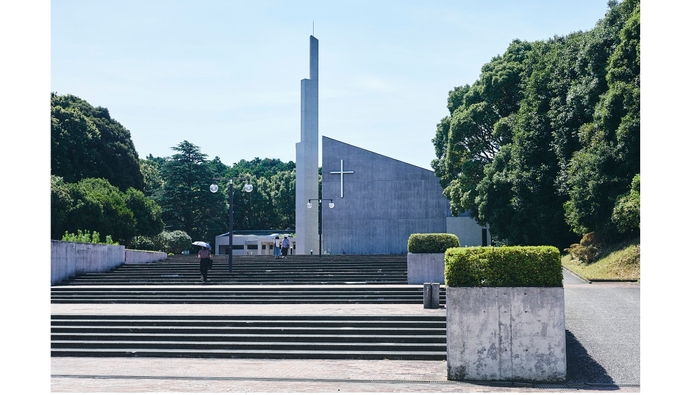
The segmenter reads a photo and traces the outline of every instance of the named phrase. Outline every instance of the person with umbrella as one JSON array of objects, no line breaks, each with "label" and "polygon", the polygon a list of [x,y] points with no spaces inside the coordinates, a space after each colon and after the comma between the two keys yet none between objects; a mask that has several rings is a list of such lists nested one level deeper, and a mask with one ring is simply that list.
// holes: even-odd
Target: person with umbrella
[{"label": "person with umbrella", "polygon": [[201,279],[202,283],[207,281],[207,275],[208,271],[212,266],[211,252],[209,250],[209,244],[202,242],[196,242],[192,244],[199,245],[201,248],[198,253],[198,257],[200,260],[200,272],[202,276]]}]

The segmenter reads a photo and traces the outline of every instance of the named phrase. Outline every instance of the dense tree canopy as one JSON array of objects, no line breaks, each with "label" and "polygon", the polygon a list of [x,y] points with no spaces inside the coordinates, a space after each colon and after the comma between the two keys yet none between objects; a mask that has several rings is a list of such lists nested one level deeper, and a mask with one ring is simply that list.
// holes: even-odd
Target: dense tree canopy
[{"label": "dense tree canopy", "polygon": [[[567,222],[580,234],[595,231],[607,237],[614,237],[620,233],[636,233],[638,228],[618,227],[613,219],[613,210],[621,195],[626,194],[632,181],[640,171],[640,25],[639,3],[632,7],[634,2],[628,1],[619,8],[620,18],[624,24],[619,33],[619,40],[609,59],[605,78],[609,88],[596,104],[593,119],[581,127],[579,137],[583,148],[573,154],[569,167],[565,173],[565,185],[569,198],[565,205]],[[622,18],[629,13],[629,17]]]},{"label": "dense tree canopy", "polygon": [[474,84],[455,88],[448,96],[449,116],[440,121],[433,141],[437,158],[432,164],[450,201],[453,213],[469,212],[481,224],[489,224],[493,235],[512,244],[549,244],[565,247],[585,233],[595,230],[611,241],[635,233],[632,228],[615,226],[613,210],[621,195],[630,193],[630,185],[639,168],[639,0],[627,0],[621,3],[610,2],[607,14],[592,30],[535,42],[513,41],[504,53],[482,67],[481,75]]},{"label": "dense tree canopy", "polygon": [[[177,152],[169,158],[158,158],[150,156],[141,163],[146,182],[146,188],[163,208],[163,219],[168,230],[181,229],[194,239],[213,241],[215,236],[228,231],[229,180],[233,180],[233,220],[234,230],[292,230],[295,224],[295,166],[293,161],[285,163],[277,159],[264,159],[256,158],[251,161],[241,160],[231,166],[224,165],[218,157],[208,161],[206,154],[202,153],[198,146],[188,141],[184,141],[172,149]],[[249,193],[243,190],[246,176],[254,187]],[[209,186],[215,182],[220,189],[215,193],[210,193]]]},{"label": "dense tree canopy", "polygon": [[132,238],[138,235],[151,236],[157,235],[163,228],[160,209],[152,199],[146,197],[142,192],[130,187],[126,192],[122,192],[105,179],[85,178],[75,183],[66,183],[61,177],[51,176],[51,239],[60,239],[65,232],[73,233],[84,230],[95,231],[105,236],[109,235],[121,244],[128,245]]},{"label": "dense tree canopy", "polygon": [[139,159],[130,136],[130,132],[118,122],[110,117],[108,110],[102,107],[94,107],[85,101],[73,95],[59,95],[51,93],[51,174],[62,177],[65,182],[73,183],[85,178],[104,178],[124,192],[130,187],[143,191],[144,183],[139,164]]},{"label": "dense tree canopy", "polygon": [[176,239],[181,241],[188,238],[212,241],[216,235],[228,232],[228,180],[217,181],[220,187],[218,193],[211,193],[208,188],[215,178],[229,178],[249,177],[254,186],[253,193],[243,193],[242,180],[234,183],[234,229],[261,230],[292,230],[295,222],[295,164],[274,159],[242,160],[230,166],[224,165],[218,157],[211,160],[195,144],[185,141],[172,148],[175,152],[172,156],[163,158],[150,155],[143,159],[138,158],[128,131],[109,116],[107,109],[93,106],[78,97],[52,94],[51,100],[52,160],[51,202],[52,208],[52,238],[59,239],[66,232],[89,231],[107,235],[127,246],[169,248],[182,248],[181,243],[165,243],[171,235],[180,235]]}]

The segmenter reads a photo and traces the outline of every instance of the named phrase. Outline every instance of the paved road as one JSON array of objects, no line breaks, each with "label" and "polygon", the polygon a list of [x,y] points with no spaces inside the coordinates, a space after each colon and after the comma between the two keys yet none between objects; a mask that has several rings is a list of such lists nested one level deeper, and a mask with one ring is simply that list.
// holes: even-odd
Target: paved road
[{"label": "paved road", "polygon": [[[51,392],[431,392],[538,393],[542,392],[569,393],[573,391],[606,392],[640,392],[640,288],[638,284],[618,283],[600,283],[588,284],[565,272],[564,278],[567,337],[568,381],[562,385],[522,383],[465,383],[446,380],[446,361],[430,361],[283,360],[241,359],[230,360],[208,359],[104,358],[51,358]],[[198,306],[176,305],[66,305],[52,305],[52,314],[137,314],[181,314],[236,314],[253,311],[257,314],[289,314],[291,308],[295,314],[431,314],[445,314],[445,310],[428,310],[419,305],[212,305]]]},{"label": "paved road", "polygon": [[587,284],[571,275],[565,271],[565,316],[567,332],[567,370],[569,382],[605,383],[615,383],[621,385],[640,385],[640,287],[638,283],[599,283]]}]

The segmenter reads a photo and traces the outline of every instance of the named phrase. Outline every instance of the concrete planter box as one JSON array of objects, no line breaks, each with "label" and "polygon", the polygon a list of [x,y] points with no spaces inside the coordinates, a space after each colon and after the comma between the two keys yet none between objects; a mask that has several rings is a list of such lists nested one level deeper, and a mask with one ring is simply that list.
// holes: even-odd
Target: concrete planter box
[{"label": "concrete planter box", "polygon": [[444,273],[445,269],[444,258],[444,253],[407,253],[407,276],[408,284],[413,284],[436,283],[445,284]]},{"label": "concrete planter box", "polygon": [[566,381],[566,355],[564,291],[562,287],[543,288],[531,287],[483,287],[448,287],[446,307],[447,333],[447,367],[449,380],[556,382]]}]

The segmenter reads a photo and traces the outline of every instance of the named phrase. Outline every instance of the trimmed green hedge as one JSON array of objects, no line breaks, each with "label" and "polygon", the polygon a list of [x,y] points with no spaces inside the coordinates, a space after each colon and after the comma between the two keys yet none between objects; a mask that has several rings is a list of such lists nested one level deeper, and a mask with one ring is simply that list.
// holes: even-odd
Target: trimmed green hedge
[{"label": "trimmed green hedge", "polygon": [[427,234],[411,234],[408,240],[408,252],[413,253],[444,253],[449,248],[460,247],[459,240],[456,235],[444,233],[429,233]]},{"label": "trimmed green hedge", "polygon": [[483,247],[449,248],[445,254],[445,284],[450,287],[561,287],[563,279],[560,251],[555,247],[549,246],[523,247],[515,246],[513,247]]}]

